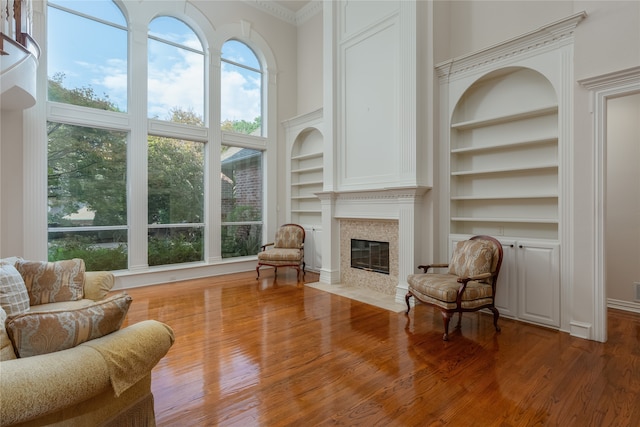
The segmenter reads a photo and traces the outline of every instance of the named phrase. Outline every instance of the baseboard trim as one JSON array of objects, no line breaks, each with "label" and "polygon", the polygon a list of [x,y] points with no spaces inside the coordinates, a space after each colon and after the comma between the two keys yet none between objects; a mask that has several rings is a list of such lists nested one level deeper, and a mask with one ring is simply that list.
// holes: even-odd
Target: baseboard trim
[{"label": "baseboard trim", "polygon": [[640,303],[620,300],[608,298],[607,301],[607,307],[609,308],[622,310],[640,314]]}]

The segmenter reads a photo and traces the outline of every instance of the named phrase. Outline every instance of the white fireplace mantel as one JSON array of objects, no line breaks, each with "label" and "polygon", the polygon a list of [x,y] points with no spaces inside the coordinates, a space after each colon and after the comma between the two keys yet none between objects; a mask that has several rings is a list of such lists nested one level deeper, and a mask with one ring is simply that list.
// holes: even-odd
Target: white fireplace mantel
[{"label": "white fireplace mantel", "polygon": [[[421,213],[422,196],[432,188],[424,186],[412,186],[410,187],[395,187],[376,189],[349,191],[330,191],[315,193],[323,203],[323,217],[326,213],[332,217],[323,219],[323,224],[329,227],[338,228],[338,223],[340,219],[373,220],[398,220],[398,281],[395,292],[395,302],[404,302],[404,298],[408,288],[406,277],[413,273],[420,257],[420,246],[418,240],[421,234],[421,224],[423,220]],[[337,260],[330,265],[323,264],[320,281],[332,284],[340,283],[339,279],[340,275],[339,266],[340,254],[330,253],[331,250],[337,250],[340,245],[331,245],[332,241],[322,248],[328,252],[323,254],[323,259]],[[339,240],[339,234],[336,229],[325,235],[327,239]]]}]

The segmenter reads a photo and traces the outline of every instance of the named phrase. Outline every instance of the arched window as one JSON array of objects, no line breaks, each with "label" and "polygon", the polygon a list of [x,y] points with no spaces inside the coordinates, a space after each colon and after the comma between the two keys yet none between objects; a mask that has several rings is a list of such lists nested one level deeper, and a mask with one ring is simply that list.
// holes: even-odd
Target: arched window
[{"label": "arched window", "polygon": [[127,27],[123,14],[113,1],[78,2],[74,1],[50,0],[48,10],[48,39],[47,66],[49,79],[48,100],[114,111],[127,111],[127,55]]},{"label": "arched window", "polygon": [[254,52],[245,44],[236,40],[229,40],[223,45],[221,59],[221,130],[253,135],[262,135],[262,72],[260,64]]},{"label": "arched window", "polygon": [[172,17],[162,16],[154,19],[149,25],[148,50],[148,117],[162,120],[183,122],[195,125],[203,125],[205,96],[204,85],[204,54],[201,42],[191,28],[181,21]]}]

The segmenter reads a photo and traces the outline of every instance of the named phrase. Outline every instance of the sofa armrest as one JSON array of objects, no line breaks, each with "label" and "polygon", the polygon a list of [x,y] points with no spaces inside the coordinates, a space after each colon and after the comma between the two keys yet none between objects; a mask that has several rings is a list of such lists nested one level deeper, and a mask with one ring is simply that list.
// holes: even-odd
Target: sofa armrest
[{"label": "sofa armrest", "polygon": [[0,362],[0,417],[4,426],[32,419],[53,412],[82,401],[99,394],[109,387],[109,374],[107,366],[100,354],[87,347],[78,347],[67,350],[36,356]]},{"label": "sofa armrest", "polygon": [[82,402],[107,390],[112,390],[116,396],[150,373],[152,369],[167,352],[173,343],[174,339],[173,331],[165,324],[152,320],[147,320],[127,327],[100,338],[86,342],[74,348],[42,355],[0,362],[0,418],[4,426],[36,418]]},{"label": "sofa armrest", "polygon": [[85,272],[84,298],[96,301],[103,299],[113,287],[115,283],[115,278],[112,272],[105,271],[93,271],[89,272]]}]

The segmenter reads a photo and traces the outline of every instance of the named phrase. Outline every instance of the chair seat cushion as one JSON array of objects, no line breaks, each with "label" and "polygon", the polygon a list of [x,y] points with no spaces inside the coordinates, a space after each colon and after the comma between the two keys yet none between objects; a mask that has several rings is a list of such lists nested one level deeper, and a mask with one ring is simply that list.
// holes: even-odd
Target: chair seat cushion
[{"label": "chair seat cushion", "polygon": [[[417,298],[425,302],[432,303],[447,309],[451,309],[456,308],[457,293],[462,284],[457,282],[458,276],[450,274],[427,273],[409,275],[407,279],[409,286],[409,291]],[[490,284],[474,281],[469,281],[465,290],[462,296],[462,307],[468,309],[492,303],[492,287]]]},{"label": "chair seat cushion", "polygon": [[301,262],[303,254],[302,249],[294,249],[274,248],[266,251],[260,252],[258,254],[258,258],[259,262],[264,263],[283,262],[291,264],[292,263]]}]

